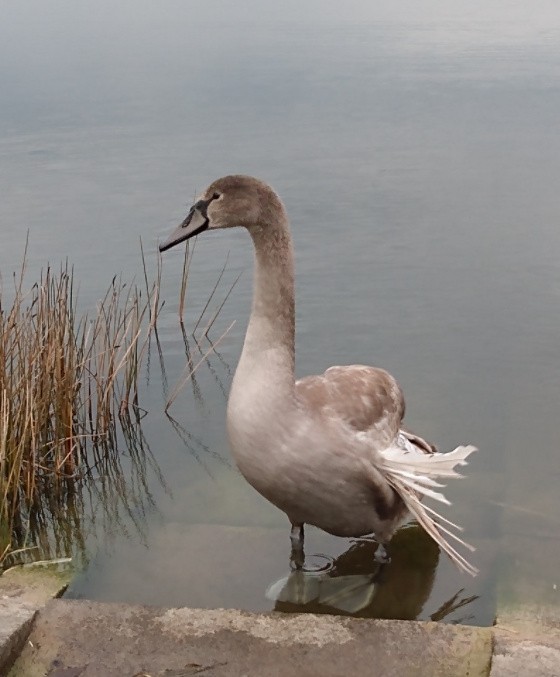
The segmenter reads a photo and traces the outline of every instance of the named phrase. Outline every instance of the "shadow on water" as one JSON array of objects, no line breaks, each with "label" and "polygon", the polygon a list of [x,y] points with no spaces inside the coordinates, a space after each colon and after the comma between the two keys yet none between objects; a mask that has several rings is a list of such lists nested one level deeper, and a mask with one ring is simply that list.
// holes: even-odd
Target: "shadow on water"
[{"label": "shadow on water", "polygon": [[[391,543],[391,563],[379,565],[374,558],[378,543],[369,539],[360,539],[353,542],[349,549],[330,562],[329,566],[313,573],[308,570],[310,560],[316,559],[329,560],[324,555],[315,555],[306,561],[306,571],[296,570],[269,587],[267,597],[275,602],[274,610],[289,613],[339,614],[367,618],[414,620],[420,617],[432,592],[439,560],[439,547],[418,525],[410,525],[401,529],[394,537]],[[428,617],[432,621],[441,621],[477,599],[477,595],[463,596],[463,588],[459,590]],[[458,623],[468,621],[468,617],[452,620]]]}]

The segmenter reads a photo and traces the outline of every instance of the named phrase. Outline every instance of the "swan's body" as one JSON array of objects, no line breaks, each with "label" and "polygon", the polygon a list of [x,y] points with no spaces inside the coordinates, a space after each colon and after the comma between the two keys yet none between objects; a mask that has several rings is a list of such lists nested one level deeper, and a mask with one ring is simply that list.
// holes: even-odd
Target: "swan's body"
[{"label": "swan's body", "polygon": [[449,454],[439,454],[422,439],[402,429],[404,401],[398,382],[384,370],[362,365],[331,367],[323,375],[294,380],[294,279],[292,242],[286,213],[280,199],[268,185],[247,176],[227,176],[208,186],[185,220],[160,247],[162,251],[206,229],[245,226],[250,233],[255,249],[255,275],[252,311],[241,356],[230,392],[227,414],[228,435],[236,464],[249,483],[262,495],[286,513],[291,522],[293,543],[303,539],[303,524],[309,523],[337,536],[360,536],[373,533],[381,544],[386,544],[410,511],[459,566],[473,575],[477,571],[449,545],[442,532],[459,539],[431,518],[419,498],[425,494],[447,503],[443,496],[433,491],[435,477],[458,476],[453,467],[463,464],[475,447],[460,447]]}]

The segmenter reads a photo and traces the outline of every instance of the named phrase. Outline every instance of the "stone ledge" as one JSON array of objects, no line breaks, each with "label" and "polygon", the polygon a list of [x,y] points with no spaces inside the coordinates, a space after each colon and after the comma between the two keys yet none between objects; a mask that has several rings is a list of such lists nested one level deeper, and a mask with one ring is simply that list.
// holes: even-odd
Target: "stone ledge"
[{"label": "stone ledge", "polygon": [[15,567],[5,572],[0,577],[0,674],[5,674],[7,670],[20,653],[31,631],[33,620],[37,612],[48,600],[62,593],[68,583],[68,573],[61,570],[57,565],[50,566]]},{"label": "stone ledge", "polygon": [[499,612],[494,630],[494,646],[491,677],[560,677],[560,610],[557,606],[524,605],[522,606],[506,607]]},{"label": "stone ledge", "polygon": [[220,677],[228,675],[307,676],[337,677],[342,674],[367,675],[374,673],[387,677],[485,677],[489,674],[492,645],[491,629],[433,623],[358,619],[321,615],[256,614],[233,610],[167,609],[96,602],[53,600],[39,613],[28,642],[11,673],[11,677],[26,677],[74,675],[82,677],[129,677],[140,674],[156,677],[186,676],[201,673],[209,677]]},{"label": "stone ledge", "polygon": [[233,610],[210,610],[187,608],[166,608],[58,599],[45,603],[64,589],[68,574],[55,571],[19,568],[0,577],[0,674],[4,674],[11,661],[21,652],[10,673],[11,677],[73,677],[112,676],[183,677],[200,673],[218,677],[227,675],[330,676],[344,674],[369,675],[374,665],[376,675],[409,677],[487,677],[560,677],[560,611],[554,606],[517,606],[500,611],[495,628],[481,628],[424,622],[373,620],[321,615],[256,614]]}]

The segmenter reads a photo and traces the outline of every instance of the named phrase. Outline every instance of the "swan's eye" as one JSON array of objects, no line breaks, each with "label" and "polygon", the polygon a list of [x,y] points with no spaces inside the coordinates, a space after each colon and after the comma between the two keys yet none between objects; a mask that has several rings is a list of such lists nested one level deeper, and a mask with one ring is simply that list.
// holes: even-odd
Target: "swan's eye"
[{"label": "swan's eye", "polygon": [[217,192],[215,192],[212,196],[212,200],[215,200],[220,198],[221,196],[221,194]]}]

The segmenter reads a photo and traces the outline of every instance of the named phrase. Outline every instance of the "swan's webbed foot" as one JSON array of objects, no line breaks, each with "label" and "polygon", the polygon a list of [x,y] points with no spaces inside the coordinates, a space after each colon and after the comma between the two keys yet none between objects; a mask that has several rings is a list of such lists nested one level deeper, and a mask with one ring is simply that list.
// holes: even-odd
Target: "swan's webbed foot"
[{"label": "swan's webbed foot", "polygon": [[290,535],[291,545],[291,550],[290,563],[292,568],[298,570],[303,569],[305,560],[304,547],[304,528],[303,524],[292,524],[292,527]]}]

